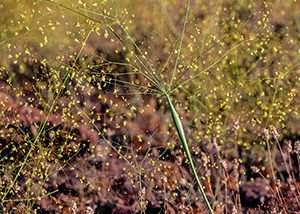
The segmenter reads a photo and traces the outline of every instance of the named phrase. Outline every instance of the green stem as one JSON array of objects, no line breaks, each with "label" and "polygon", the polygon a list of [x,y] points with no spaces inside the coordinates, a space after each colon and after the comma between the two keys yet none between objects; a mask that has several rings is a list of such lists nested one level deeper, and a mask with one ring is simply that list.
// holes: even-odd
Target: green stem
[{"label": "green stem", "polygon": [[178,51],[175,63],[172,76],[170,82],[169,86],[168,91],[170,91],[173,83],[174,78],[176,73],[177,67],[179,60],[180,55],[182,47],[183,40],[185,33],[185,32],[187,21],[190,5],[190,0],[188,0],[187,3],[186,11],[185,14],[184,21],[182,29]]},{"label": "green stem", "polygon": [[193,161],[187,142],[182,124],[177,112],[173,105],[169,96],[166,92],[165,95],[167,99],[168,103],[168,104],[170,108],[173,120],[175,126],[180,139],[184,148],[184,150],[188,159],[190,167],[191,167],[193,174],[199,187],[201,193],[209,210],[210,214],[212,214],[214,213],[208,200],[205,193],[201,183],[195,167]]}]

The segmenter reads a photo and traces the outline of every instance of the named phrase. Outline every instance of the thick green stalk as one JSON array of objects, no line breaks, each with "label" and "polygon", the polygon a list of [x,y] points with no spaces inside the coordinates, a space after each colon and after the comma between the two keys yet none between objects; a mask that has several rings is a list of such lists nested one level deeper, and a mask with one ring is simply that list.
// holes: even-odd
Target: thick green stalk
[{"label": "thick green stalk", "polygon": [[183,146],[190,165],[194,176],[199,187],[202,195],[208,208],[210,213],[213,214],[213,211],[209,202],[207,198],[201,183],[195,167],[193,162],[192,158],[187,142],[182,124],[177,112],[176,111],[175,107],[174,107],[168,94],[166,93],[165,93],[172,116],[174,124],[176,128],[178,134]]}]

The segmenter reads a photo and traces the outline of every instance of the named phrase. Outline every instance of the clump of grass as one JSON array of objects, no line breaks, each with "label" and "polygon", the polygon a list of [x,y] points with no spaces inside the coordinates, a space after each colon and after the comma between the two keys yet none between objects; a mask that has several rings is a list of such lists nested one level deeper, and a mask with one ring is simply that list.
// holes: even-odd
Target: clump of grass
[{"label": "clump of grass", "polygon": [[[269,143],[258,143],[260,133],[272,123],[280,132],[286,134],[295,133],[294,124],[299,121],[297,99],[298,80],[297,35],[287,34],[292,25],[272,27],[272,10],[275,4],[251,2],[246,4],[225,1],[216,5],[199,6],[197,2],[190,2],[197,6],[179,10],[177,14],[169,13],[178,3],[148,5],[142,8],[153,7],[153,11],[146,9],[135,18],[133,12],[135,6],[122,10],[122,2],[79,2],[72,5],[62,1],[47,1],[47,6],[33,4],[34,10],[28,11],[27,6],[22,7],[24,12],[39,20],[40,26],[26,25],[26,14],[12,23],[21,23],[7,30],[0,37],[1,49],[9,51],[10,71],[3,68],[3,77],[8,85],[22,84],[25,93],[17,89],[7,96],[9,90],[0,88],[4,95],[3,114],[14,112],[5,107],[17,100],[18,106],[28,105],[24,117],[0,125],[6,129],[0,133],[14,139],[1,149],[2,164],[9,159],[11,166],[4,165],[3,173],[7,176],[1,187],[2,203],[8,206],[19,192],[25,199],[21,199],[20,207],[26,204],[28,210],[34,207],[39,198],[47,197],[49,193],[44,189],[39,192],[28,187],[40,180],[40,186],[46,185],[50,177],[61,170],[79,175],[80,167],[68,171],[68,163],[72,164],[73,158],[91,154],[88,160],[101,169],[107,169],[113,157],[120,157],[125,166],[121,171],[128,171],[129,185],[125,177],[115,178],[107,189],[116,189],[119,183],[138,189],[138,209],[144,212],[150,203],[149,191],[164,197],[165,210],[172,209],[170,204],[176,204],[168,191],[188,198],[177,210],[189,210],[188,197],[199,199],[194,191],[192,181],[184,170],[186,162],[177,160],[179,166],[170,172],[166,160],[181,157],[183,148],[199,188],[210,212],[216,211],[233,212],[242,211],[238,184],[250,180],[249,165],[262,165],[259,175],[275,182],[279,176],[272,161],[264,161],[265,150],[269,153],[269,159],[273,158],[271,149],[277,150]],[[67,40],[60,44],[69,44],[68,54],[53,53],[51,58],[47,53],[54,49],[50,32],[65,32]],[[148,109],[141,102],[149,104],[153,108],[142,121],[152,119],[156,125],[141,129],[132,123]],[[22,40],[18,45],[14,42],[20,38],[29,39],[25,36],[36,31],[40,33],[37,48],[29,47],[29,42],[25,41],[25,52],[21,52]],[[97,55],[90,59],[86,54],[98,40],[111,47],[112,51],[97,50]],[[142,16],[152,17],[163,12],[166,18],[143,22]],[[83,177],[79,179],[95,192],[98,185]],[[168,108],[169,115],[158,119],[152,111],[158,111],[162,116]],[[293,177],[288,163],[284,161],[289,178]],[[171,176],[180,172],[185,177],[181,180]],[[171,32],[163,27],[165,23],[172,24]],[[277,187],[276,199],[284,201]],[[171,115],[173,120],[173,126],[167,127]],[[161,186],[150,188],[158,180]],[[175,143],[178,135],[182,146]],[[211,205],[207,199],[206,193],[212,198]],[[12,147],[12,155],[4,155]],[[74,24],[76,31],[68,30]],[[27,174],[34,167],[32,176]],[[30,120],[32,112],[38,112]],[[280,146],[280,140],[276,138],[276,144]],[[23,178],[27,180],[26,184],[21,183]],[[10,159],[15,154],[18,158]],[[131,201],[124,196],[124,201]],[[45,156],[48,162],[43,163]],[[157,135],[165,136],[157,139]],[[118,194],[126,193],[119,190]],[[5,7],[10,3],[5,1]]]}]

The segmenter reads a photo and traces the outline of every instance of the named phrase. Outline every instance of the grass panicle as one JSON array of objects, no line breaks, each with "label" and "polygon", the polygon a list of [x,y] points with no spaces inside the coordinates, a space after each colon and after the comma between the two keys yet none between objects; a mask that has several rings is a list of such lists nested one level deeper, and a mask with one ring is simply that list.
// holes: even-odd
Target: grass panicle
[{"label": "grass panicle", "polygon": [[295,1],[217,1],[204,4],[200,1],[193,1],[91,0],[81,1],[43,0],[14,1],[4,0],[0,3],[2,19],[0,43],[0,210],[4,213],[29,213],[33,212],[74,213],[78,212],[93,213],[112,212],[133,213],[240,213],[265,212],[294,213],[300,210],[299,193],[299,120],[300,77],[299,72],[299,3]]}]

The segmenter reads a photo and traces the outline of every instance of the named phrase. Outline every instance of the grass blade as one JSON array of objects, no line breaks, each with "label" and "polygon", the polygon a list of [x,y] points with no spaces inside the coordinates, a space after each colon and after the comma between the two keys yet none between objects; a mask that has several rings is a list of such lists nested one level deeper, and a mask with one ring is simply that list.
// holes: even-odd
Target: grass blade
[{"label": "grass blade", "polygon": [[201,183],[195,167],[193,162],[192,158],[187,142],[182,124],[178,114],[176,111],[175,107],[174,107],[170,98],[168,94],[166,93],[165,93],[172,116],[174,124],[180,139],[184,148],[184,150],[186,154],[191,168],[194,176],[199,187],[201,193],[209,210],[210,213],[213,214],[213,211],[209,202],[207,198]]}]

